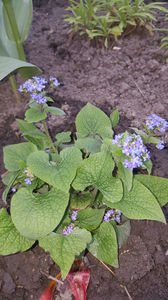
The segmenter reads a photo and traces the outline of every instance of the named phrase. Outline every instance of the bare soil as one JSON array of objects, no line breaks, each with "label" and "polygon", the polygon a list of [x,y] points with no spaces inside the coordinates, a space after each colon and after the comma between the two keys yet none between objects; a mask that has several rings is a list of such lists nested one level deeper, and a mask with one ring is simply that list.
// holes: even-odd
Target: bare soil
[{"label": "bare soil", "polygon": [[[131,35],[126,35],[116,43],[112,42],[109,49],[91,44],[83,37],[75,36],[69,45],[68,34],[69,26],[64,20],[65,9],[68,5],[68,0],[41,1],[35,0],[34,16],[31,31],[25,45],[27,60],[39,66],[47,79],[51,75],[57,77],[62,84],[53,95],[54,105],[65,110],[66,116],[57,118],[53,117],[47,123],[52,126],[52,136],[63,130],[75,130],[74,122],[76,114],[88,102],[95,104],[109,114],[115,109],[119,109],[120,115],[120,122],[116,129],[117,134],[130,126],[141,128],[141,124],[149,114],[155,113],[168,120],[168,66],[165,61],[168,56],[168,50],[160,49],[161,39],[165,34],[156,31],[154,36],[150,36],[149,32],[142,28],[137,28]],[[88,300],[124,300],[128,299],[145,300],[168,300],[168,226],[155,221],[131,221],[132,227],[130,237],[120,252],[120,268],[114,270],[115,277],[99,262],[88,253],[86,262],[91,269],[91,278],[88,290]],[[46,276],[51,275],[55,276],[59,271],[47,252],[46,254],[38,245],[27,252],[4,257],[0,255],[0,299],[7,300],[23,300],[38,299],[49,282]],[[1,146],[19,142],[21,138],[15,121],[16,117],[23,118],[26,107],[26,99],[24,98],[21,107],[16,105],[8,79],[0,84],[0,138]],[[159,152],[152,148],[153,169],[152,174],[168,178],[168,147]],[[56,288],[55,300],[72,299],[67,282],[63,289]],[[159,13],[156,27],[166,27],[163,14]],[[2,175],[5,171],[3,164],[2,151],[0,157],[0,171]],[[168,221],[168,206],[164,206],[163,210]],[[2,182],[0,188],[2,194],[4,187]],[[18,82],[21,83],[21,77],[17,76]]]}]

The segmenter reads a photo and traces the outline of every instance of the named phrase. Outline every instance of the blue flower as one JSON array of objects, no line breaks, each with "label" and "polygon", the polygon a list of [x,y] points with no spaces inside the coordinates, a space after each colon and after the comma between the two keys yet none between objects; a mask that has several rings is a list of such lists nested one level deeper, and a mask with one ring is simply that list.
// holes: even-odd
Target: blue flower
[{"label": "blue flower", "polygon": [[63,233],[62,231],[63,235],[67,235],[71,233],[72,233],[72,232],[74,228],[74,224],[70,224],[67,228],[68,229],[63,229]]},{"label": "blue flower", "polygon": [[161,132],[165,132],[165,131],[168,126],[168,122],[164,119],[160,117],[155,114],[150,115],[152,116],[147,117],[146,124],[146,125],[149,130],[157,130]]},{"label": "blue flower", "polygon": [[41,94],[37,94],[33,93],[30,95],[32,99],[36,101],[38,104],[42,104],[46,103],[47,99]]},{"label": "blue flower", "polygon": [[118,223],[120,223],[120,217],[122,213],[117,209],[110,209],[112,210],[108,210],[105,214],[104,216],[104,220],[105,222],[116,221]]},{"label": "blue flower", "polygon": [[29,185],[33,183],[32,182],[30,178],[27,178],[23,181],[25,181],[25,183]]},{"label": "blue flower", "polygon": [[162,142],[158,144],[157,143],[156,148],[160,150],[164,149],[164,143]]},{"label": "blue flower", "polygon": [[117,145],[117,146],[122,148],[122,153],[128,158],[123,161],[123,164],[125,168],[129,168],[132,170],[143,165],[143,162],[150,158],[149,152],[143,143],[142,139],[139,135],[133,134],[127,135],[125,138],[122,133],[121,135],[117,135],[113,140],[112,143]]},{"label": "blue flower", "polygon": [[45,78],[42,78],[35,76],[33,77],[31,78],[33,79],[28,79],[28,80],[23,83],[25,84],[20,85],[19,89],[17,89],[21,92],[30,92],[28,93],[36,92],[34,93],[39,92],[41,92],[46,86],[47,82]]},{"label": "blue flower", "polygon": [[51,78],[49,78],[51,83],[57,87],[60,86],[60,82],[57,80],[58,79],[52,76],[49,77]]},{"label": "blue flower", "polygon": [[76,221],[78,212],[77,210],[73,210],[73,212],[71,218],[73,221]]}]

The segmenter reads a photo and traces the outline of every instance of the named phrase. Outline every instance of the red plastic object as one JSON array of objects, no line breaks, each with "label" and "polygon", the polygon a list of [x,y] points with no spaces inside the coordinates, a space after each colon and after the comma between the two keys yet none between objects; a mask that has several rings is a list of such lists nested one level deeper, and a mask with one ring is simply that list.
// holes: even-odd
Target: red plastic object
[{"label": "red plastic object", "polygon": [[54,291],[56,283],[56,281],[52,280],[44,291],[39,299],[40,300],[52,300],[53,298]]},{"label": "red plastic object", "polygon": [[66,278],[68,281],[70,285],[73,296],[74,294],[75,300],[86,300],[87,294],[88,293],[86,293],[90,278],[90,269],[86,268],[80,271],[74,272],[70,271],[67,276]]}]

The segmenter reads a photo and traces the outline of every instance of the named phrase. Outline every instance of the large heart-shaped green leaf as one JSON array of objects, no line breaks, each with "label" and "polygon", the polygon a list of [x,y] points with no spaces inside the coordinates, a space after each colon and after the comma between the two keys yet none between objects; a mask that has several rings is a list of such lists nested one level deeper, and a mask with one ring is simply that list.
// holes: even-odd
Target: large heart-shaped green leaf
[{"label": "large heart-shaped green leaf", "polygon": [[91,240],[91,234],[87,231],[88,230],[75,228],[71,234],[65,236],[58,234],[53,233],[50,235],[43,238],[39,239],[39,243],[41,247],[42,247],[47,251],[49,251],[51,256],[56,263],[58,264],[61,269],[61,274],[62,272],[63,279],[65,279],[68,273],[75,258],[75,256],[80,254],[87,246],[87,245]]},{"label": "large heart-shaped green leaf", "polygon": [[76,118],[76,125],[77,131],[81,137],[85,137],[89,135],[97,134],[104,138],[108,137],[111,138],[113,134],[111,123],[110,119],[109,119],[105,113],[98,108],[93,105],[89,103],[88,104],[84,106],[78,114]]},{"label": "large heart-shaped green leaf", "polygon": [[29,154],[37,150],[36,146],[31,143],[27,142],[24,143],[16,144],[6,146],[3,148],[4,156],[4,160],[5,168],[9,170],[10,171],[16,171],[20,169],[20,167],[19,162],[21,161],[25,161],[25,163]]},{"label": "large heart-shaped green leaf", "polygon": [[22,76],[25,80],[41,73],[40,69],[38,68],[34,65],[18,59],[12,57],[0,56],[0,80],[1,80],[12,72],[16,70],[18,70],[21,74]]},{"label": "large heart-shaped green leaf", "polygon": [[[24,42],[26,39],[28,35],[30,28],[30,27],[32,20],[32,15],[33,9],[32,0],[10,0],[10,4],[12,8],[13,14],[15,18],[17,25],[21,42]],[[9,39],[13,41],[15,40],[13,34],[9,20],[8,16],[4,7],[3,8],[3,13],[5,28],[7,34]]]},{"label": "large heart-shaped green leaf", "polygon": [[158,201],[161,206],[164,206],[168,201],[168,179],[155,176],[147,175],[136,175],[135,178],[143,184],[152,192]]},{"label": "large heart-shaped green leaf", "polygon": [[80,164],[82,160],[82,156],[80,150],[74,147],[70,147],[63,150],[62,150],[60,154],[61,162],[57,164],[49,161],[49,155],[43,151],[39,151],[35,154],[36,153],[33,153],[28,157],[27,164],[30,168],[34,175],[35,175],[40,178],[40,179],[57,188],[64,191],[69,191],[70,185],[75,176],[76,172],[76,170]]},{"label": "large heart-shaped green leaf", "polygon": [[15,226],[22,235],[28,238],[33,239],[38,239],[38,238],[46,235],[51,232],[57,227],[61,220],[65,212],[65,210],[68,204],[69,198],[69,194],[59,190],[53,189],[47,193],[42,195],[38,194],[33,194],[25,188],[21,188],[13,197],[11,203],[11,214],[12,220]]},{"label": "large heart-shaped green leaf", "polygon": [[110,207],[115,208],[120,210],[123,214],[129,218],[134,219],[149,219],[159,221],[165,223],[165,219],[161,209],[156,199],[149,189],[146,188],[143,184],[138,181],[134,179],[133,184],[132,190],[123,197],[123,198],[120,202],[112,204],[105,200],[104,198],[103,201]]},{"label": "large heart-shaped green leaf", "polygon": [[92,231],[96,229],[100,224],[102,220],[105,210],[106,209],[97,209],[87,208],[78,212],[77,219],[78,225],[82,228],[84,228],[90,231]]},{"label": "large heart-shaped green leaf", "polygon": [[27,239],[19,233],[12,222],[11,217],[10,217],[5,209],[1,209],[0,212],[0,254],[3,255],[7,255],[15,253],[21,251],[21,252],[26,250],[30,248],[34,243],[36,241],[29,240]]},{"label": "large heart-shaped green leaf", "polygon": [[87,159],[83,160],[82,164],[81,165],[77,171],[77,175],[73,183],[73,185],[74,189],[82,191],[87,187],[91,185],[95,186],[96,188],[100,190],[105,198],[112,203],[120,201],[123,195],[123,191],[122,184],[120,180],[113,177],[112,178],[112,173],[114,166],[114,161],[113,161],[110,153],[108,152],[100,152],[102,153],[98,153],[94,154]]},{"label": "large heart-shaped green leaf", "polygon": [[118,248],[116,234],[112,224],[104,222],[103,222],[99,228],[99,229],[93,238],[93,242],[88,246],[88,250],[96,257],[100,260],[111,265],[115,267],[118,267]]}]

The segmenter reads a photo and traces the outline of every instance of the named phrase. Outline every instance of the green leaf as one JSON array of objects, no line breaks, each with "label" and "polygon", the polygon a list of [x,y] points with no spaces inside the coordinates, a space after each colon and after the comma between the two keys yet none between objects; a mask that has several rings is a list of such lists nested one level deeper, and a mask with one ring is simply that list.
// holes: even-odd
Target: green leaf
[{"label": "green leaf", "polygon": [[[18,52],[16,46],[16,44],[12,41],[10,41],[7,35],[4,22],[3,11],[3,4],[1,0],[0,2],[0,32],[1,30],[0,39],[0,56],[11,56],[17,58],[18,58]],[[1,77],[0,81],[2,79]],[[3,77],[4,78],[6,75]]]},{"label": "green leaf", "polygon": [[[27,1],[19,0],[10,0],[14,16],[17,23],[17,25],[21,42],[24,42],[26,39],[28,35],[30,28],[30,27],[32,20],[32,10],[33,12],[32,0],[25,0]],[[10,23],[7,15],[5,9],[3,9],[3,13],[5,28],[9,39],[13,41],[15,40],[12,32]]]},{"label": "green leaf", "polygon": [[65,132],[63,132],[56,134],[57,144],[58,142],[58,144],[71,142],[71,132],[69,131]]},{"label": "green leaf", "polygon": [[91,154],[97,153],[101,151],[101,146],[102,144],[100,139],[95,137],[96,138],[87,137],[85,138],[79,138],[79,139],[75,141],[75,147],[79,148],[79,149],[83,150],[87,153],[93,153]]},{"label": "green leaf", "polygon": [[110,117],[112,125],[112,127],[114,127],[118,124],[119,120],[119,113],[117,108],[116,110],[111,113]]},{"label": "green leaf", "polygon": [[12,72],[17,71],[15,70],[21,71],[22,74],[21,74],[25,80],[41,73],[40,69],[38,68],[34,65],[18,59],[11,57],[0,56],[0,81]]},{"label": "green leaf", "polygon": [[81,137],[85,137],[89,135],[93,135],[97,134],[101,136],[103,138],[107,137],[111,138],[113,134],[113,133],[110,120],[105,113],[98,108],[89,103],[88,104],[84,106],[78,114],[76,120],[76,125],[77,131],[80,135]]},{"label": "green leaf", "polygon": [[127,191],[129,192],[130,191],[132,187],[133,173],[131,169],[129,168],[125,168],[121,162],[120,161],[117,165],[119,173],[119,177],[120,177],[124,184],[124,186],[126,190]]},{"label": "green leaf", "polygon": [[10,190],[13,185],[13,184],[18,176],[19,172],[10,172],[12,173],[9,173],[5,176],[6,177],[2,179],[3,183],[7,185],[7,187],[3,193],[2,198],[3,201],[6,202],[6,199],[8,194]]},{"label": "green leaf", "polygon": [[88,230],[75,228],[71,234],[65,236],[53,233],[50,235],[43,238],[39,239],[39,243],[41,247],[42,247],[47,251],[49,251],[51,256],[56,263],[57,264],[58,264],[61,269],[61,274],[62,272],[63,279],[65,279],[72,265],[76,255],[79,255],[87,246],[87,245],[91,240],[91,234],[87,231]]},{"label": "green leaf", "polygon": [[45,106],[44,110],[47,114],[47,112],[57,115],[65,115],[65,112],[62,110],[58,108],[49,106],[47,106],[49,105]]},{"label": "green leaf", "polygon": [[4,156],[4,160],[5,168],[9,170],[10,171],[18,171],[20,168],[19,162],[21,161],[25,161],[25,163],[29,154],[37,150],[36,146],[31,143],[27,142],[24,143],[16,144],[6,146],[3,148]]},{"label": "green leaf", "polygon": [[72,209],[83,209],[87,207],[90,203],[92,201],[92,197],[90,192],[86,191],[88,192],[82,193],[75,193],[71,194],[71,205]]},{"label": "green leaf", "polygon": [[115,228],[118,244],[119,248],[121,248],[125,243],[130,234],[131,229],[131,225],[129,220],[126,221],[126,222],[120,225],[116,225],[112,224],[114,225],[114,230]]},{"label": "green leaf", "polygon": [[147,160],[143,162],[143,168],[144,166],[147,170],[149,175],[151,174],[152,168],[152,161],[149,159],[147,159]]},{"label": "green leaf", "polygon": [[64,192],[57,189],[51,189],[48,193],[44,194],[37,194],[29,192],[26,188],[21,188],[13,197],[11,203],[11,214],[12,220],[15,226],[20,233],[24,236],[31,239],[37,239],[46,235],[50,233],[57,227],[61,220],[65,212],[69,199],[69,194]]},{"label": "green leaf", "polygon": [[108,206],[114,208],[118,209],[126,216],[131,219],[147,219],[159,221],[165,223],[165,219],[161,209],[156,199],[152,193],[142,184],[138,181],[134,179],[133,184],[132,190],[124,196],[122,200],[118,203],[114,203],[113,205],[104,199],[103,200]]},{"label": "green leaf", "polygon": [[6,255],[13,254],[13,253],[26,251],[28,249],[33,245],[35,241],[31,241],[20,235],[20,234],[17,230],[12,222],[11,217],[10,217],[5,209],[1,209],[0,212],[0,254],[2,255]]},{"label": "green leaf", "polygon": [[97,209],[87,208],[78,212],[77,219],[79,227],[87,229],[87,230],[92,231],[96,229],[100,224],[104,215],[105,209]]},{"label": "green leaf", "polygon": [[98,232],[94,235],[93,243],[89,244],[88,250],[95,256],[95,257],[104,262],[115,267],[118,267],[118,248],[116,234],[112,224],[104,222],[103,222],[99,228]]},{"label": "green leaf", "polygon": [[29,123],[38,122],[46,119],[47,115],[45,111],[41,112],[38,107],[32,107],[26,111],[25,116],[25,120]]},{"label": "green leaf", "polygon": [[155,176],[147,175],[136,175],[135,178],[139,181],[147,188],[152,192],[161,206],[164,206],[168,201],[168,179]]},{"label": "green leaf", "polygon": [[123,191],[122,184],[120,180],[113,177],[112,178],[112,173],[114,166],[114,162],[109,152],[100,152],[102,153],[97,153],[92,155],[92,156],[87,159],[83,160],[82,164],[81,165],[77,171],[77,175],[72,185],[74,189],[82,191],[87,187],[92,185],[99,189],[105,198],[106,199],[111,202],[111,203],[120,201],[123,195]]},{"label": "green leaf", "polygon": [[18,119],[16,119],[19,125],[21,131],[25,139],[26,139],[34,144],[39,148],[37,149],[43,150],[48,147],[50,147],[50,145],[47,138],[45,134],[38,129],[37,127],[32,124],[22,120]]},{"label": "green leaf", "polygon": [[70,185],[76,174],[76,170],[80,164],[82,160],[82,156],[80,151],[74,147],[70,147],[61,151],[60,154],[61,162],[57,164],[58,163],[53,163],[49,161],[49,155],[46,153],[42,151],[38,151],[37,153],[34,153],[28,157],[27,164],[30,168],[34,175],[35,175],[40,178],[40,179],[57,188],[64,191],[69,191]]}]

